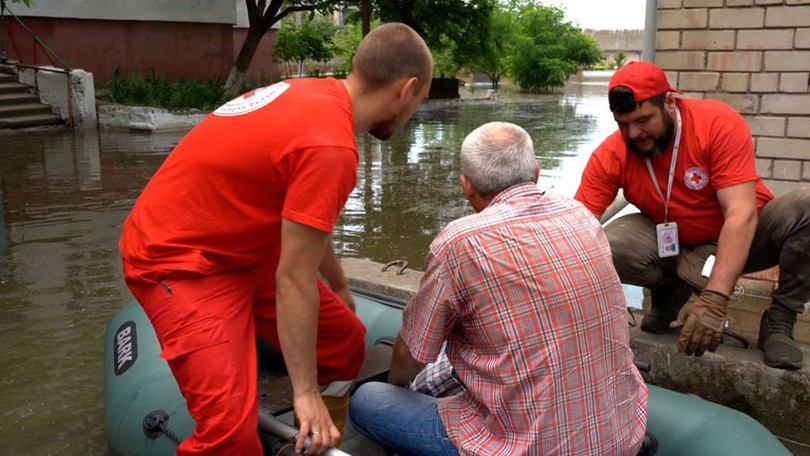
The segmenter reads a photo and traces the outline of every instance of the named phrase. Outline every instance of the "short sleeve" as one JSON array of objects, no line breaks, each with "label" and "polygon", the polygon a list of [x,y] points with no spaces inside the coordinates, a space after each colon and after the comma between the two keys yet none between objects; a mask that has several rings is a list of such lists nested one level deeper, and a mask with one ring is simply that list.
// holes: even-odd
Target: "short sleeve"
[{"label": "short sleeve", "polygon": [[355,150],[341,147],[314,147],[294,151],[283,158],[288,181],[282,217],[328,233],[332,232],[334,224],[356,184],[358,158]]},{"label": "short sleeve", "polygon": [[411,355],[418,361],[422,363],[428,363],[436,361],[441,350],[443,344],[457,320],[457,314],[454,299],[455,294],[446,272],[446,263],[432,253],[427,257],[426,270],[418,290],[403,312],[403,323],[400,335],[410,350]]},{"label": "short sleeve", "polygon": [[713,188],[717,190],[743,183],[758,180],[758,174],[756,170],[755,155],[749,127],[743,118],[735,112],[716,117],[709,133],[710,141],[709,145],[710,181]]},{"label": "short sleeve", "polygon": [[614,200],[620,187],[619,178],[619,165],[618,160],[614,158],[608,142],[613,138],[609,138],[601,144],[591,156],[583,172],[580,185],[574,197],[593,213],[601,216]]}]

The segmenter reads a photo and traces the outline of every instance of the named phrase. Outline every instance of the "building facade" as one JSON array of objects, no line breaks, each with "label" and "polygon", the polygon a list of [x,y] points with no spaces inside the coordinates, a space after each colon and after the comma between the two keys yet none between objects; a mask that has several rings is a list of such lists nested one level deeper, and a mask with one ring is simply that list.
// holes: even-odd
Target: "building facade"
[{"label": "building facade", "polygon": [[604,52],[604,57],[606,62],[611,61],[619,51],[624,52],[626,56],[627,62],[632,61],[637,61],[642,59],[644,30],[595,30],[587,29],[582,32],[594,38]]},{"label": "building facade", "polygon": [[[211,78],[225,80],[246,36],[248,23],[245,2],[241,0],[140,0],[136,2],[114,2],[107,0],[36,0],[30,8],[20,4],[7,5],[26,25],[37,36],[72,68],[93,72],[97,86],[106,83],[117,66],[124,72],[139,72],[147,76],[153,72],[159,76],[167,76],[170,80],[191,79],[206,80]],[[6,16],[4,20],[5,50],[8,58],[27,64],[40,65],[51,63],[41,48],[36,45],[33,37],[13,18]],[[248,72],[248,80],[272,80],[279,72],[271,56],[276,31],[270,30],[261,43]]]}]

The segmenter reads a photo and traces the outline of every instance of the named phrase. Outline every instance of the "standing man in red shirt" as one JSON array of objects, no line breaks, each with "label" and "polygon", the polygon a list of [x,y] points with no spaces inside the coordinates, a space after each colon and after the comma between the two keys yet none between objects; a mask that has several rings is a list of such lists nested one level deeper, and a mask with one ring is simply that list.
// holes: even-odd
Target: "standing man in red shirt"
[{"label": "standing man in red shirt", "polygon": [[[586,167],[576,197],[599,218],[621,188],[626,198],[642,212],[622,217],[605,227],[616,268],[623,282],[650,288],[652,306],[640,329],[657,334],[680,328],[679,351],[699,356],[718,347],[726,320],[728,300],[741,273],[780,265],[779,287],[772,293],[772,304],[762,316],[758,345],[768,366],[785,369],[800,369],[803,357],[792,336],[797,314],[802,313],[810,297],[810,189],[800,189],[775,199],[756,172],[753,142],[746,121],[731,107],[718,101],[677,98],[663,71],[651,62],[633,62],[616,71],[609,84],[609,104],[619,128],[595,150]],[[694,289],[700,297],[684,306]]]},{"label": "standing man in red shirt", "polygon": [[353,70],[346,80],[306,79],[285,81],[245,94],[215,110],[178,144],[144,190],[125,223],[120,244],[127,283],[153,323],[163,351],[197,424],[193,435],[178,446],[177,455],[259,455],[263,452],[257,432],[257,375],[255,337],[261,337],[283,353],[293,386],[295,413],[301,428],[296,448],[300,451],[308,434],[313,441],[306,454],[321,453],[339,441],[348,406],[348,391],[364,360],[365,328],[353,312],[354,305],[329,235],[355,183],[358,160],[355,133],[366,132],[385,140],[408,120],[428,94],[432,73],[432,57],[422,38],[407,25],[392,23],[376,28],[362,41],[353,60]]},{"label": "standing man in red shirt", "polygon": [[[624,296],[601,225],[575,200],[542,193],[536,185],[539,170],[530,136],[514,124],[495,122],[481,126],[464,139],[461,149],[461,188],[477,213],[452,222],[431,243],[424,276],[415,295],[404,311],[402,329],[395,342],[389,383],[367,383],[358,389],[351,401],[350,418],[356,430],[398,454],[410,456],[469,455],[487,456],[574,455],[636,456],[645,433],[648,391],[634,365],[630,348]],[[437,360],[445,342],[447,358],[463,388],[460,394],[438,398],[404,388],[426,364]]]}]

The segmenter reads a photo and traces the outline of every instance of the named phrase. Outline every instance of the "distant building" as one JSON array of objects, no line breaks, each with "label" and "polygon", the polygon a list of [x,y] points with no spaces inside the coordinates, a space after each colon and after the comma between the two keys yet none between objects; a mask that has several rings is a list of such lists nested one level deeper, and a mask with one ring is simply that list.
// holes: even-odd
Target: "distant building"
[{"label": "distant building", "polygon": [[[152,71],[173,81],[185,78],[205,80],[211,78],[225,80],[247,34],[248,19],[244,0],[143,0],[122,2],[106,0],[35,0],[30,8],[22,4],[9,4],[8,8],[18,15],[33,32],[71,67],[92,72],[97,85],[104,85],[110,78],[115,67],[119,67],[126,72],[139,72],[148,76]],[[33,38],[12,18],[6,16],[4,33],[7,58],[27,64],[50,64],[49,60],[35,44]],[[272,49],[276,33],[272,29],[262,40],[248,72],[248,78],[257,81],[261,78],[269,80],[278,76],[278,69],[272,58]]]},{"label": "distant building", "polygon": [[627,62],[641,60],[643,46],[644,30],[593,30],[587,29],[582,31],[587,35],[592,36],[599,44],[605,53],[605,59],[608,63],[618,51],[623,51],[627,56]]}]

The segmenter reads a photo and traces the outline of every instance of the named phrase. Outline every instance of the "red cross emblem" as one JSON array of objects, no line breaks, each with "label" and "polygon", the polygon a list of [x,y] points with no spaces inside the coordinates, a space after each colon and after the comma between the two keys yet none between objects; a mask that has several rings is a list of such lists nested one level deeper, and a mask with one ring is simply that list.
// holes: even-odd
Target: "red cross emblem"
[{"label": "red cross emblem", "polygon": [[685,183],[687,187],[693,190],[701,190],[706,187],[709,181],[709,177],[707,173],[702,168],[698,167],[690,167],[686,172],[684,178]]}]

